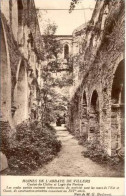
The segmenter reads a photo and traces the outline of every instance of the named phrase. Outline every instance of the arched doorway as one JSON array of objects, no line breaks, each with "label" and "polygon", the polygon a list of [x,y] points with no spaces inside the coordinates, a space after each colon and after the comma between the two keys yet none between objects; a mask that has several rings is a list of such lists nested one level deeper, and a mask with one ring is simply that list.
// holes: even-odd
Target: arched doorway
[{"label": "arched doorway", "polygon": [[112,128],[111,137],[111,141],[112,153],[118,153],[118,151],[124,147],[124,141],[125,137],[124,128],[124,75],[125,71],[124,66],[124,60],[122,60],[119,64],[115,72],[112,86],[111,101],[111,130]]},{"label": "arched doorway", "polygon": [[21,61],[20,67],[19,69],[18,80],[15,88],[16,88],[15,92],[16,92],[15,98],[16,108],[17,108],[15,113],[14,116],[14,120],[16,125],[20,123],[28,118],[28,91],[27,74],[24,61]]},{"label": "arched doorway", "polygon": [[90,123],[89,135],[88,139],[92,141],[99,142],[100,138],[99,122],[100,121],[99,116],[99,103],[98,94],[96,90],[94,90],[91,98],[90,113],[90,121],[89,125]]},{"label": "arched doorway", "polygon": [[86,139],[87,141],[88,135],[88,131],[87,124],[88,126],[87,112],[87,103],[86,94],[84,90],[82,98],[81,113],[81,135],[85,141]]},{"label": "arched doorway", "polygon": [[1,20],[1,49],[2,47],[1,54],[1,63],[0,76],[1,80],[0,84],[1,92],[1,116],[3,120],[8,121],[9,121],[11,125],[11,72],[9,56],[9,52],[7,42],[6,36],[3,24]]}]

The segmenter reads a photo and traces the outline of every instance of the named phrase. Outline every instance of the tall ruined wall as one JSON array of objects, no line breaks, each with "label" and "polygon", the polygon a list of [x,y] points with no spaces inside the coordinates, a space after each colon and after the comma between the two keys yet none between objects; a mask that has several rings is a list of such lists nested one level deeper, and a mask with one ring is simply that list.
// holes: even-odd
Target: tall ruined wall
[{"label": "tall ruined wall", "polygon": [[[9,51],[7,43],[7,36],[5,34],[5,29],[3,23],[1,23],[1,47],[2,51],[1,56],[1,61],[0,76],[1,80],[0,84],[1,94],[1,102],[0,106],[2,113],[1,111],[0,118],[2,118],[4,120],[8,120],[11,125],[12,125],[11,118],[11,73],[10,62]],[[5,94],[8,93],[8,96]]]},{"label": "tall ruined wall", "polygon": [[[1,91],[3,99],[4,99],[1,103],[2,107],[1,108],[3,114],[6,107],[7,112],[9,109],[9,115],[3,118],[2,114],[2,120],[9,121],[12,127],[18,124],[31,117],[32,110],[33,106],[35,111],[39,104],[37,100],[37,95],[39,94],[41,69],[42,53],[42,46],[41,35],[38,22],[34,1],[32,0],[24,1],[26,0],[6,0],[1,2],[1,19],[3,27],[3,37],[7,39],[3,42],[3,38],[1,38],[3,46],[5,45],[5,50],[2,50],[2,54],[3,59],[1,63],[3,68],[1,73],[2,77]],[[3,79],[7,77],[7,80]],[[5,104],[9,106],[5,107]],[[6,67],[3,65],[6,64]],[[10,80],[10,82],[7,81]]]},{"label": "tall ruined wall", "polygon": [[[85,32],[85,41],[83,37],[82,42],[85,42],[85,48],[82,54],[78,54],[81,58],[75,62],[79,67],[79,73],[81,77],[81,81],[76,89],[69,106],[69,115],[70,113],[69,126],[70,130],[78,137],[82,136],[87,137],[89,141],[92,140],[95,142],[97,137],[104,149],[110,156],[117,152],[117,149],[123,147],[120,137],[124,138],[124,131],[123,116],[124,114],[121,108],[124,103],[120,102],[116,109],[116,107],[113,101],[112,92],[115,87],[117,95],[124,84],[119,77],[113,86],[113,81],[115,80],[116,70],[119,66],[119,74],[123,74],[124,66],[124,5],[124,1],[97,1],[95,9],[91,21],[87,25]],[[90,34],[90,39],[88,40],[87,38]]]}]

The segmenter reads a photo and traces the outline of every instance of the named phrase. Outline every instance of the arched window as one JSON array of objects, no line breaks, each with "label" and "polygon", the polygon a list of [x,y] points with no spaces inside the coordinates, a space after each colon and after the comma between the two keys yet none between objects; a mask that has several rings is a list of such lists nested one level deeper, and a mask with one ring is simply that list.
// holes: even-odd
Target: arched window
[{"label": "arched window", "polygon": [[18,0],[17,3],[18,1],[18,24],[21,25],[22,25],[23,19],[23,7],[22,0]]},{"label": "arched window", "polygon": [[88,131],[87,127],[88,123],[87,114],[87,102],[86,93],[84,90],[82,100],[81,115],[81,134],[83,138],[84,141],[86,141],[88,137]]},{"label": "arched window", "polygon": [[23,8],[23,4],[22,0],[17,0],[18,12],[18,42],[19,46],[23,46],[25,41],[25,37],[23,31],[23,27],[24,29],[23,24],[23,16],[24,14],[23,11],[24,13]]},{"label": "arched window", "polygon": [[68,59],[69,55],[69,46],[66,44],[64,47],[64,59]]},{"label": "arched window", "polygon": [[109,12],[108,4],[105,9],[104,10],[104,11],[101,23],[101,30],[104,30],[105,22]]},{"label": "arched window", "polygon": [[9,0],[9,6],[10,18],[10,23],[12,26],[12,0]]}]

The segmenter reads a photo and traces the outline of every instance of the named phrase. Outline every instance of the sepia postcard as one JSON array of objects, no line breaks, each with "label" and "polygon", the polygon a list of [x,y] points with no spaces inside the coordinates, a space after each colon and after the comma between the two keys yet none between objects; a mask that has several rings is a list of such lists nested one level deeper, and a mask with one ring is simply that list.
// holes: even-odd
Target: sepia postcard
[{"label": "sepia postcard", "polygon": [[1,97],[0,130],[0,162],[1,196],[67,196],[125,196],[125,190],[124,184],[125,180],[125,0],[1,0],[1,15],[0,40],[1,44],[0,57],[0,77],[1,81],[0,86]]}]

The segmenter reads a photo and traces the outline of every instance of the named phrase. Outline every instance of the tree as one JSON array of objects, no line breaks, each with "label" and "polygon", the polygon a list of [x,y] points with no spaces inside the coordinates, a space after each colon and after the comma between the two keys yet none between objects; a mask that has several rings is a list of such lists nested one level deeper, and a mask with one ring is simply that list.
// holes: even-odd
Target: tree
[{"label": "tree", "polygon": [[72,9],[73,11],[77,3],[79,3],[80,0],[71,0],[69,12],[70,14],[72,11]]},{"label": "tree", "polygon": [[55,79],[53,78],[52,73],[57,72],[59,68],[58,59],[58,55],[61,51],[62,53],[62,47],[60,44],[60,42],[55,39],[55,35],[57,27],[54,23],[48,23],[44,32],[43,37],[42,35],[44,50],[44,62],[42,70],[42,76],[41,76],[43,80],[43,86],[41,90],[41,95],[42,113],[42,119],[43,126],[45,123],[49,123],[52,121],[56,118],[56,111],[58,107],[58,106],[59,101],[61,105],[61,96],[55,91],[54,87],[54,83]]}]

